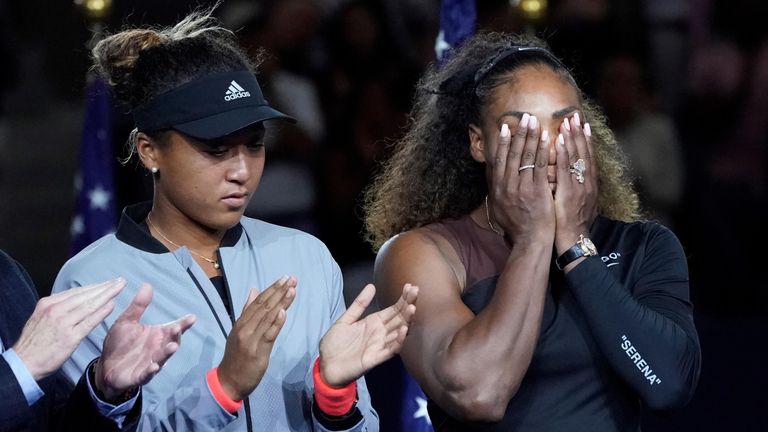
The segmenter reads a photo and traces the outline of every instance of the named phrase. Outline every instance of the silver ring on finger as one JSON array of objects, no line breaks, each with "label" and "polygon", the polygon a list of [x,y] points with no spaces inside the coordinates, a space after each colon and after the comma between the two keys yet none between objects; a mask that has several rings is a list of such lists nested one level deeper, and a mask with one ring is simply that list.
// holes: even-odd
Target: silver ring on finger
[{"label": "silver ring on finger", "polygon": [[535,168],[535,165],[531,164],[527,165],[525,165],[518,168],[518,172],[521,172],[527,169],[531,169]]},{"label": "silver ring on finger", "polygon": [[586,169],[585,161],[580,158],[571,165],[569,169],[570,173],[575,175],[576,179],[579,184],[583,184],[585,181],[584,173]]}]

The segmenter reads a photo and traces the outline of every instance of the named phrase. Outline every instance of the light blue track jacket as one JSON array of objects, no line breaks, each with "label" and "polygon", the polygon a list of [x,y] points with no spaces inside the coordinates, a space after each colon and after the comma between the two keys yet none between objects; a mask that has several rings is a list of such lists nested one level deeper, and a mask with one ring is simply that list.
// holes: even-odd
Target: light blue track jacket
[{"label": "light blue track jacket", "polygon": [[[189,313],[197,315],[197,323],[183,335],[180,348],[143,390],[144,399],[139,430],[196,431],[325,431],[312,413],[313,388],[312,369],[321,337],[345,310],[340,269],[323,243],[309,234],[244,217],[238,226],[228,231],[220,249],[220,260],[236,318],[240,316],[250,288],[265,289],[284,275],[294,275],[298,278],[297,295],[287,312],[287,319],[274,345],[267,371],[248,401],[250,414],[244,405],[235,416],[219,407],[208,386],[204,375],[221,362],[232,322],[216,289],[185,246],[171,252],[149,234],[143,222],[150,208],[149,202],[125,208],[117,232],[96,241],[66,263],[57,278],[52,291],[57,292],[122,276],[129,282],[116,301],[116,309],[80,345],[63,367],[68,378],[75,383],[92,359],[99,355],[108,329],[131,301],[141,284],[146,282],[154,286],[154,298],[141,319],[144,324],[163,324]],[[378,417],[371,404],[365,380],[358,380],[358,407],[364,418],[349,431],[378,431]],[[246,427],[250,415],[252,428]]]}]

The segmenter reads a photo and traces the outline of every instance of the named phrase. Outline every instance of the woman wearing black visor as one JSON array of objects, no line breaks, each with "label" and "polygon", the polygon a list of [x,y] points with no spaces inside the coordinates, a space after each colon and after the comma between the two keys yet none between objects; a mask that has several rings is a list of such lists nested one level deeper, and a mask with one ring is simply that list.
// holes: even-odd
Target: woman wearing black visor
[{"label": "woman wearing black visor", "polygon": [[[415,309],[417,287],[406,284],[397,305],[360,319],[375,292],[372,285],[366,287],[347,311],[344,304],[340,269],[323,244],[311,235],[242,216],[259,183],[265,160],[265,122],[292,119],[270,107],[261,92],[251,64],[229,31],[217,26],[208,13],[190,15],[173,28],[160,31],[137,29],[114,34],[98,44],[93,53],[98,70],[108,79],[116,97],[129,107],[137,125],[129,140],[143,165],[153,174],[154,200],[125,208],[117,232],[100,239],[68,262],[59,274],[53,291],[61,291],[102,279],[107,275],[122,275],[129,282],[117,305],[129,300],[141,283],[148,282],[156,288],[155,299],[145,315],[146,320],[163,322],[182,313],[194,313],[199,321],[188,333],[179,352],[144,390],[144,403],[139,430],[378,430],[378,420],[362,377],[365,372],[398,352]],[[111,315],[103,328],[95,330],[64,367],[69,377],[78,377],[88,360],[97,354]]]}]

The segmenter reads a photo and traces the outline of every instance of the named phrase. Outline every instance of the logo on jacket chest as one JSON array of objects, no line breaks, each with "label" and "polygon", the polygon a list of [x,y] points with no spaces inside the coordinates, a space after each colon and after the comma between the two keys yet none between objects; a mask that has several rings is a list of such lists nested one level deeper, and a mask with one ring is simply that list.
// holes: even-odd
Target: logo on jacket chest
[{"label": "logo on jacket chest", "polygon": [[607,267],[609,267],[617,265],[620,263],[619,260],[621,257],[621,253],[619,252],[612,252],[606,255],[602,256],[601,257],[601,261],[605,263]]}]

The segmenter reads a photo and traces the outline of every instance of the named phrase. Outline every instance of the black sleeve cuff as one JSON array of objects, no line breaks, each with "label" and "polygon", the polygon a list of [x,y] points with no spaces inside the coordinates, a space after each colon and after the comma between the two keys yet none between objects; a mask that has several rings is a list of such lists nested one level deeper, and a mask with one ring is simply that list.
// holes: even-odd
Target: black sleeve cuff
[{"label": "black sleeve cuff", "polygon": [[101,390],[96,387],[95,366],[99,358],[95,358],[87,367],[86,372],[94,393],[101,402],[117,406],[130,400],[137,396],[141,388],[134,388],[131,390],[120,396],[119,400],[109,401],[101,391]]},{"label": "black sleeve cuff", "polygon": [[314,416],[322,426],[329,430],[336,431],[341,431],[351,429],[363,420],[363,416],[356,404],[348,413],[342,416],[332,416],[324,414],[313,397],[313,403],[312,410]]},{"label": "black sleeve cuff", "polygon": [[126,415],[122,428],[118,428],[116,423],[101,415],[90,393],[85,375],[93,372],[95,359],[88,366],[70,395],[63,413],[58,430],[62,431],[83,430],[112,431],[134,431],[137,427],[141,412],[142,399],[140,393],[133,407]]},{"label": "black sleeve cuff", "polygon": [[86,372],[81,377],[72,393],[68,399],[59,427],[59,431],[82,430],[115,431],[122,430],[127,430],[131,431],[136,429],[142,406],[142,399],[140,394],[130,412],[126,416],[121,430],[113,421],[101,415],[96,405],[91,396],[85,375],[92,370],[95,360],[86,368]]}]

